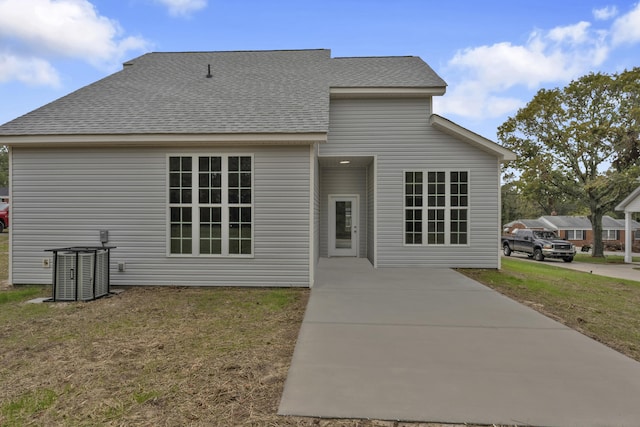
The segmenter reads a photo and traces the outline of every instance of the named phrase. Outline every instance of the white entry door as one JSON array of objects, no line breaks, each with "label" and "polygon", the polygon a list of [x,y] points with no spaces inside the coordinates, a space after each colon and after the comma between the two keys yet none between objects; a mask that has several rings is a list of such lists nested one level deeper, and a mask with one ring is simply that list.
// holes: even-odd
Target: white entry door
[{"label": "white entry door", "polygon": [[358,201],[359,197],[356,195],[329,195],[329,220],[328,229],[329,235],[328,244],[329,242],[328,253],[329,256],[345,256],[358,257]]}]

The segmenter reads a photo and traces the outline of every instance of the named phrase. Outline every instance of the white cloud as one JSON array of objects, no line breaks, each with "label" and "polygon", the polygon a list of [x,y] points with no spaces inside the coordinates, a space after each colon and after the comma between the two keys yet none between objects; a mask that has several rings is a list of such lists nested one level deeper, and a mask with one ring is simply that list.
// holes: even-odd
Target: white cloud
[{"label": "white cloud", "polygon": [[592,13],[593,13],[594,18],[597,20],[607,20],[612,18],[618,15],[618,10],[616,6],[608,6],[603,8],[597,9],[593,9]]},{"label": "white cloud", "polygon": [[532,32],[526,43],[519,45],[505,42],[470,48],[457,52],[448,64],[447,70],[459,81],[453,85],[454,89],[438,102],[439,112],[456,114],[466,117],[479,118],[494,118],[511,112],[525,103],[512,93],[523,89],[534,90],[547,83],[566,82],[601,64],[608,57],[609,48],[606,42],[606,32],[591,30],[591,24],[586,21],[572,25],[557,27],[547,31],[537,30]]},{"label": "white cloud", "polygon": [[434,101],[434,109],[440,114],[453,113],[468,118],[476,119],[495,118],[501,117],[519,108],[524,104],[520,99],[513,97],[492,95],[486,86],[477,81],[468,81],[457,85],[449,90],[444,96]]},{"label": "white cloud", "polygon": [[640,3],[638,3],[630,12],[617,18],[614,22],[611,29],[611,36],[612,44],[615,46],[626,43],[631,43],[640,42]]},{"label": "white cloud", "polygon": [[555,42],[561,43],[566,42],[572,44],[579,44],[587,42],[589,37],[588,29],[592,25],[588,22],[582,21],[578,23],[578,24],[554,28],[548,32],[548,37]]},{"label": "white cloud", "polygon": [[170,14],[174,16],[187,16],[193,12],[205,8],[207,5],[207,0],[156,0],[156,2],[160,3],[168,7]]},{"label": "white cloud", "polygon": [[148,44],[144,39],[137,37],[123,37],[123,31],[117,22],[106,17],[99,15],[95,7],[87,0],[0,0],[0,39],[4,49],[21,63],[44,63],[51,59],[60,58],[80,59],[100,68],[112,69],[121,62],[125,55],[132,51],[144,50]]},{"label": "white cloud", "polygon": [[0,83],[17,80],[30,85],[39,85],[57,87],[60,85],[60,78],[57,72],[49,62],[38,58],[26,58],[17,56],[7,53],[0,53]]}]

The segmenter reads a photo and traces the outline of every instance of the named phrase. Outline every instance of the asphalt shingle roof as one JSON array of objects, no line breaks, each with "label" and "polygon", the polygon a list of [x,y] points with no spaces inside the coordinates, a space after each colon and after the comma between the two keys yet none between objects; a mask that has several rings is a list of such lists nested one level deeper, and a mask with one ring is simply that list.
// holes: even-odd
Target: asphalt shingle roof
[{"label": "asphalt shingle roof", "polygon": [[408,56],[406,57],[364,57],[334,58],[331,62],[331,87],[446,87],[446,83],[419,57]]},{"label": "asphalt shingle roof", "polygon": [[[543,216],[539,218],[545,220],[556,228],[561,230],[572,229],[580,230],[581,229],[588,230],[592,229],[592,225],[587,216],[570,216],[554,215],[552,216]],[[603,229],[625,229],[624,219],[616,219],[605,214],[602,219],[602,223]],[[632,228],[635,229],[640,227],[640,223],[632,220]]]},{"label": "asphalt shingle roof", "polygon": [[[427,64],[417,57],[349,58],[332,59],[328,49],[313,50],[214,52],[148,53],[128,62],[122,70],[16,119],[0,127],[0,136],[40,135],[173,134],[269,133],[325,133],[328,129],[330,87],[445,87],[445,83]],[[209,64],[212,78],[206,78]]]},{"label": "asphalt shingle roof", "polygon": [[583,216],[571,216],[553,215],[548,216],[543,216],[540,218],[547,221],[554,226],[559,229],[592,229],[591,223],[587,217]]}]

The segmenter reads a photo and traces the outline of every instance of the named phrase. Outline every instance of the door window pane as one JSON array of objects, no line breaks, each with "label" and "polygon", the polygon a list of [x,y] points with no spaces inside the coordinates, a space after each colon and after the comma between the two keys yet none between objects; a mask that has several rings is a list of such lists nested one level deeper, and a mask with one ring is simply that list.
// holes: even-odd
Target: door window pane
[{"label": "door window pane", "polygon": [[335,236],[336,248],[341,249],[352,249],[352,203],[349,201],[335,201],[335,208],[336,209],[335,216],[336,219],[335,224]]}]

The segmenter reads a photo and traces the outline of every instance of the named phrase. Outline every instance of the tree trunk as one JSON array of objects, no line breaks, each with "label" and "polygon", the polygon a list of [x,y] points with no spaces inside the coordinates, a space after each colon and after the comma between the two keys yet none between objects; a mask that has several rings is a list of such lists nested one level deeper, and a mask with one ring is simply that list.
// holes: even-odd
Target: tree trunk
[{"label": "tree trunk", "polygon": [[600,209],[592,209],[592,213],[588,216],[592,224],[593,239],[592,256],[595,257],[604,257],[604,247],[602,237],[602,220],[603,214]]}]

